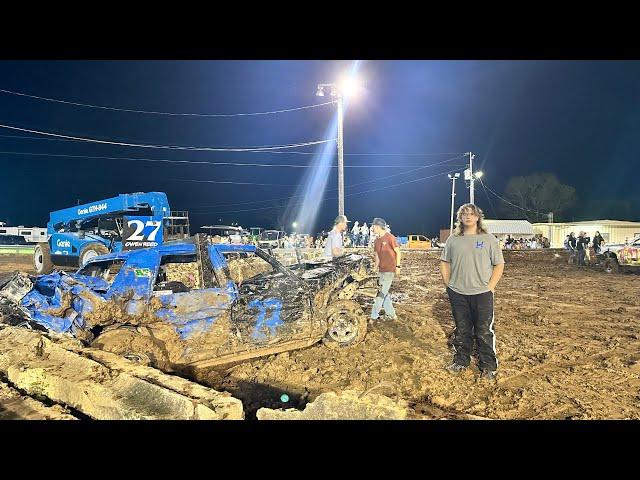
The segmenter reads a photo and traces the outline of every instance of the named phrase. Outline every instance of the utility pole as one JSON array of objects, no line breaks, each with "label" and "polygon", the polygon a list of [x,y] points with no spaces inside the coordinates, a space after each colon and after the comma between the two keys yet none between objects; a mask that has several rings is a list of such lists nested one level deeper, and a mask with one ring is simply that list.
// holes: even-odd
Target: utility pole
[{"label": "utility pole", "polygon": [[317,89],[316,96],[324,97],[326,88],[330,93],[331,97],[335,98],[335,102],[337,105],[337,142],[338,170],[338,215],[344,215],[344,144],[343,140],[344,98],[354,94],[357,87],[355,79],[351,78],[349,82],[318,84]]},{"label": "utility pole", "polygon": [[338,113],[337,126],[338,130],[337,134],[338,166],[338,189],[339,193],[338,202],[338,215],[344,215],[344,171],[343,150],[344,152],[343,143],[343,96],[340,92],[337,96],[337,109]]},{"label": "utility pole", "polygon": [[474,205],[475,197],[474,192],[475,194],[474,185],[475,179],[473,171],[473,160],[475,156],[471,153],[473,152],[468,152],[469,158],[469,163],[470,185],[470,203]]},{"label": "utility pole", "polygon": [[455,201],[454,203],[455,195],[455,183],[456,179],[460,177],[460,173],[455,173],[454,175],[448,174],[448,178],[452,180],[451,206],[450,225],[450,235],[451,237],[453,231],[454,213],[454,207]]}]

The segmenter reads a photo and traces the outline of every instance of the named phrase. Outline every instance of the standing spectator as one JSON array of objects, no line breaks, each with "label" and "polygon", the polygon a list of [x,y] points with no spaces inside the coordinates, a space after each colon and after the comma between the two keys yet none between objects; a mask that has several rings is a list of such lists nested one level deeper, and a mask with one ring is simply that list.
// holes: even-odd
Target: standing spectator
[{"label": "standing spectator", "polygon": [[514,239],[508,234],[506,238],[505,243],[506,248],[511,249],[514,241]]},{"label": "standing spectator", "polygon": [[494,318],[494,292],[504,270],[504,260],[503,255],[494,236],[488,233],[482,222],[484,215],[481,209],[473,204],[465,204],[460,207],[457,213],[457,223],[453,234],[448,238],[441,256],[440,268],[443,282],[449,295],[455,326],[453,343],[455,351],[453,361],[446,369],[454,374],[469,367],[474,339],[477,347],[481,377],[495,381],[498,364],[495,347]]},{"label": "standing spectator", "polygon": [[605,243],[604,239],[601,235],[599,231],[596,231],[593,240],[593,246],[595,254],[597,255],[601,253],[602,247]]},{"label": "standing spectator", "polygon": [[591,258],[590,247],[591,239],[587,234],[587,232],[583,232],[584,238],[586,243],[585,244],[585,257],[586,261],[590,266],[591,262]]},{"label": "standing spectator", "polygon": [[577,253],[577,262],[578,266],[586,266],[585,261],[585,252],[588,245],[588,241],[585,232],[580,231],[577,240],[575,249]]},{"label": "standing spectator", "polygon": [[568,239],[569,255],[569,257],[568,264],[575,263],[577,257],[577,253],[576,249],[577,245],[577,240],[575,236],[574,232],[571,232]]},{"label": "standing spectator", "polygon": [[355,221],[351,230],[351,236],[350,234],[351,241],[351,245],[353,246],[357,246],[359,238],[360,233],[360,229],[359,222]]},{"label": "standing spectator", "polygon": [[386,319],[395,320],[397,319],[396,313],[391,301],[389,290],[397,270],[400,266],[401,255],[399,246],[395,236],[386,230],[387,225],[384,219],[378,218],[374,218],[372,224],[377,237],[374,244],[374,252],[375,257],[374,270],[378,270],[379,274],[379,278],[378,283],[380,288],[375,298],[371,314],[371,320],[377,320],[381,309],[384,309]]},{"label": "standing spectator", "polygon": [[347,224],[349,221],[345,215],[338,215],[335,220],[333,229],[329,232],[324,250],[324,257],[331,259],[335,258],[344,254],[344,250],[342,234],[347,230]]},{"label": "standing spectator", "polygon": [[361,241],[360,245],[364,247],[368,246],[369,236],[369,228],[366,222],[362,225],[360,232],[361,234]]}]

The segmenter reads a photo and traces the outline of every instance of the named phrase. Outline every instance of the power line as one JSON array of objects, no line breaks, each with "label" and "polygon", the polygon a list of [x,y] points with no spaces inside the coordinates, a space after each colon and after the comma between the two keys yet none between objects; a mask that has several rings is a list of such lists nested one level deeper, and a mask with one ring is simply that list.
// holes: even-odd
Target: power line
[{"label": "power line", "polygon": [[[465,155],[462,153],[450,152],[452,153],[383,153],[379,154],[375,153],[345,153],[344,156],[408,156],[423,157],[430,156],[453,155]],[[30,140],[60,141],[73,142],[83,141],[79,140],[64,138],[52,138],[27,136],[5,135],[0,134],[0,138],[10,138]],[[249,149],[248,153],[282,154],[287,155],[317,155],[317,152],[287,151],[260,151],[256,149]]]},{"label": "power line", "polygon": [[28,129],[7,125],[0,124],[0,128],[4,128],[32,133],[93,143],[108,144],[120,146],[159,149],[169,149],[199,151],[233,151],[237,152],[250,151],[256,151],[283,149],[322,144],[329,143],[337,139],[331,139],[292,144],[253,147],[233,148],[199,147],[189,146],[174,146],[160,145],[138,144],[119,142],[114,142],[84,137],[78,137],[52,133]]},{"label": "power line", "polygon": [[[168,163],[193,164],[220,166],[240,166],[263,167],[273,167],[308,168],[312,168],[314,165],[284,164],[227,162],[198,161],[188,160],[160,159],[156,159],[129,157],[98,156],[80,155],[56,154],[28,152],[0,151],[0,154],[15,155],[38,156],[72,158],[133,161]],[[346,168],[410,168],[414,165],[401,165],[395,164],[393,165],[350,165],[344,167]],[[330,168],[337,168],[337,165],[331,165]]]},{"label": "power line", "polygon": [[[209,180],[186,179],[166,179],[172,181],[200,183],[225,184],[238,185],[274,186],[299,186],[296,184],[277,184],[253,182],[237,182],[231,181]],[[438,166],[435,164],[424,166],[409,171],[391,175],[372,180],[349,185],[346,187],[351,187],[366,184],[401,175],[432,166]],[[407,183],[411,183],[422,179],[408,181]],[[456,160],[454,158],[447,160],[449,161]],[[431,177],[423,177],[426,178],[433,178]],[[333,189],[329,191],[336,190]]]},{"label": "power line", "polygon": [[[408,184],[445,175],[449,173],[453,173],[455,170],[441,173],[395,184],[354,193],[347,194],[344,196],[351,196],[378,191]],[[231,211],[225,211],[203,212],[193,211],[193,213],[206,214],[222,214],[237,213],[262,210],[284,208],[288,205],[278,205],[276,206],[260,207],[256,208]],[[338,197],[330,197],[318,200],[320,202],[331,200],[334,200]],[[293,207],[302,205],[302,201],[301,203],[290,205]],[[287,197],[291,199],[295,197]]]},{"label": "power line", "polygon": [[[273,201],[288,200],[299,197],[303,197],[304,194],[290,196],[244,202],[223,204],[207,205],[202,205],[201,208],[212,207],[231,206],[244,205],[269,202]],[[436,166],[456,159],[459,157],[452,157],[454,158],[435,164],[430,164],[426,166],[419,167],[418,169],[411,170],[407,172],[403,172],[400,174],[396,174],[380,177],[373,180],[347,185],[348,188],[383,180],[394,177],[399,175],[413,172],[413,171],[425,168],[429,166]],[[337,189],[329,189],[328,192],[333,191],[337,191]],[[450,172],[445,172],[441,174],[452,173]],[[439,173],[434,176],[440,175]]]},{"label": "power line", "polygon": [[[344,153],[344,156],[403,156],[410,157],[412,156],[419,157],[450,155],[464,155],[464,153],[458,152],[443,152],[441,153]],[[0,138],[10,138],[30,140],[58,141],[69,142],[78,142],[78,140],[63,138],[53,138],[28,136],[10,135],[6,135],[0,134]],[[287,151],[261,151],[249,150],[248,153],[261,153],[272,154],[295,155],[317,155],[317,152]]]},{"label": "power line", "polygon": [[185,179],[168,179],[168,181],[177,181],[184,182],[203,183],[222,184],[241,185],[267,186],[287,187],[292,186],[297,186],[297,184],[278,184],[266,183],[244,182],[225,181],[211,180],[207,180]]},{"label": "power line", "polygon": [[495,218],[497,219],[498,217],[497,213],[494,207],[490,197],[489,197],[486,186],[485,186],[483,181],[482,181],[481,177],[478,177],[479,182],[480,180],[481,186],[482,186],[488,201],[490,205],[493,212]]},{"label": "power line", "polygon": [[537,211],[537,210],[530,209],[519,206],[510,202],[499,195],[487,186],[486,189],[488,189],[491,193],[504,202],[514,207],[524,211],[527,211],[536,213],[540,215],[547,215],[547,213]]},{"label": "power line", "polygon": [[433,175],[419,178],[391,185],[377,188],[360,192],[357,192],[346,195],[347,196],[357,195],[359,194],[382,190],[412,183],[441,176],[441,175],[445,175],[456,171],[456,169],[445,172],[443,172]]},{"label": "power line", "polygon": [[387,176],[374,179],[369,181],[361,182],[349,185],[347,185],[348,188],[360,185],[371,183],[378,181],[385,180],[387,179],[421,170],[426,168],[438,166],[455,160],[461,157],[463,155],[461,154],[444,161],[433,164],[424,165],[407,171]]},{"label": "power line", "polygon": [[271,111],[244,113],[220,114],[192,113],[179,113],[130,109],[96,105],[69,101],[38,96],[8,90],[0,88],[0,92],[12,95],[26,97],[39,100],[89,108],[142,114],[146,114],[170,116],[214,117],[227,117],[256,116],[267,115],[290,112],[320,107],[335,103],[335,101],[331,101],[323,103],[285,109]]},{"label": "power line", "polygon": [[345,156],[349,155],[350,156],[427,156],[450,155],[465,155],[464,153],[458,152],[442,152],[438,153],[380,153],[355,153],[345,154]]}]

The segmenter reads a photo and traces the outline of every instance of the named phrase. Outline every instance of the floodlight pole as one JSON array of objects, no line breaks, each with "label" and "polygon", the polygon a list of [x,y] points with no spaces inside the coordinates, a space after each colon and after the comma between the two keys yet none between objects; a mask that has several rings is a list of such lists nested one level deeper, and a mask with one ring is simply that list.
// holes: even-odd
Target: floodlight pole
[{"label": "floodlight pole", "polygon": [[343,135],[343,129],[344,101],[343,93],[336,83],[328,83],[326,84],[318,84],[317,95],[324,96],[324,89],[330,89],[330,95],[336,99],[337,107],[337,142],[338,170],[338,215],[344,215],[344,158]]},{"label": "floodlight pole", "polygon": [[338,116],[337,123],[337,145],[338,167],[338,215],[344,215],[344,162],[343,155],[344,157],[343,138],[343,95],[338,91],[337,98],[337,112]]}]

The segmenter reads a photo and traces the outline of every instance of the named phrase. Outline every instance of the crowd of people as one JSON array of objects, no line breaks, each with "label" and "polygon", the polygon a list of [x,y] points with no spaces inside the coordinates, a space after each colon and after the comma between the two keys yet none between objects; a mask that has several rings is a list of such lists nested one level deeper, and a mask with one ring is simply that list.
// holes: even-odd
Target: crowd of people
[{"label": "crowd of people", "polygon": [[[356,247],[373,247],[376,237],[374,225],[368,226],[367,222],[361,223],[356,220],[351,228],[346,227],[342,234],[342,245],[345,247],[355,248]],[[319,248],[325,248],[329,233],[330,232],[322,231],[317,236],[312,243],[312,247]],[[384,229],[386,232],[390,232],[390,227],[388,223]]]},{"label": "crowd of people", "polygon": [[520,237],[519,239],[513,238],[509,235],[503,240],[498,241],[502,249],[515,250],[533,249],[550,248],[550,240],[540,234],[538,234],[531,238],[526,238]]},{"label": "crowd of people", "polygon": [[605,241],[599,231],[596,231],[592,240],[585,231],[580,231],[576,238],[574,231],[567,235],[564,241],[564,248],[568,253],[568,263],[580,266],[585,266],[593,260],[597,263],[599,254],[600,254],[605,243]]}]

